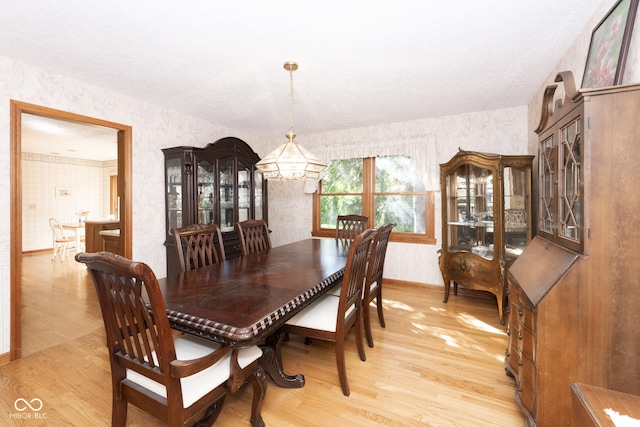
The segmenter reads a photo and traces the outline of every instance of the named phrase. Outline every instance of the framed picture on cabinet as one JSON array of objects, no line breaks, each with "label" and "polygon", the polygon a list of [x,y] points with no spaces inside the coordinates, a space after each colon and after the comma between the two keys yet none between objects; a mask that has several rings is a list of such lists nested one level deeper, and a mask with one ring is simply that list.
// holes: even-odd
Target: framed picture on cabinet
[{"label": "framed picture on cabinet", "polygon": [[598,24],[592,33],[585,69],[581,88],[598,88],[617,85],[621,83],[629,47],[638,4],[638,0],[619,0]]}]

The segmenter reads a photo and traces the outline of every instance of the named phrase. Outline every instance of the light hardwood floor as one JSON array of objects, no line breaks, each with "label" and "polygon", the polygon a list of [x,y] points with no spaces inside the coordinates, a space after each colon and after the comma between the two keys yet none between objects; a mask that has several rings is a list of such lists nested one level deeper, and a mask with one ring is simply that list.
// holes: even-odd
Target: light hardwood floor
[{"label": "light hardwood floor", "polygon": [[[343,396],[340,389],[332,344],[316,340],[310,345],[304,345],[302,338],[293,336],[283,349],[284,365],[289,373],[305,373],[306,387],[294,390],[280,389],[269,380],[262,412],[266,426],[465,426],[521,426],[525,423],[514,401],[514,382],[504,371],[505,332],[498,320],[495,300],[462,295],[451,296],[447,304],[442,303],[442,288],[386,283],[384,299],[387,328],[380,328],[372,306],[374,349],[366,348],[367,362],[359,361],[352,332],[347,343],[347,365],[351,396]],[[77,266],[72,258],[63,266],[51,262],[47,255],[25,256],[23,289],[25,350],[33,349],[33,353],[19,360],[0,367],[0,425],[49,426],[110,426],[111,402],[110,376],[102,324],[92,285],[83,267]],[[237,393],[227,398],[216,426],[249,425],[251,388],[245,387]],[[128,426],[162,426],[157,420],[130,406]],[[43,406],[38,413],[28,410],[21,413],[31,418],[16,418],[15,400],[41,399]]]}]

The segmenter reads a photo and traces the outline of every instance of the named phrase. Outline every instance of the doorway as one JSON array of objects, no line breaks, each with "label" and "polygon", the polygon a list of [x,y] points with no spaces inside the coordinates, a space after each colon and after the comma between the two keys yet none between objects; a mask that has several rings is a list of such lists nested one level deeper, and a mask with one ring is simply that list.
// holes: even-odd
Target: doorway
[{"label": "doorway", "polygon": [[131,216],[132,146],[132,130],[130,126],[53,109],[23,102],[11,100],[11,133],[10,137],[11,147],[11,210],[10,214],[11,222],[10,246],[11,274],[10,280],[11,288],[10,360],[21,358],[22,327],[21,323],[22,309],[21,287],[22,265],[22,172],[21,164],[22,140],[21,134],[23,114],[30,114],[57,120],[107,127],[117,131],[118,160],[117,164],[118,176],[123,178],[117,180],[117,195],[119,202],[120,233],[124,248],[124,256],[131,259],[131,238],[132,220]]}]

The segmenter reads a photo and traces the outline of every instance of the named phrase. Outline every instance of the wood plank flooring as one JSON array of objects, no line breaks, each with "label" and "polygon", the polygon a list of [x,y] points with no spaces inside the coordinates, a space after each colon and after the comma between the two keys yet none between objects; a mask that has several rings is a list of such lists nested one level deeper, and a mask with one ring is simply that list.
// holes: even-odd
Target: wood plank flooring
[{"label": "wood plank flooring", "polygon": [[[292,336],[283,349],[284,366],[288,373],[305,373],[306,387],[294,390],[280,389],[269,380],[262,412],[266,426],[488,426],[523,426],[524,420],[514,401],[514,382],[504,371],[505,332],[498,320],[495,300],[460,295],[451,296],[447,304],[442,304],[443,290],[438,287],[385,283],[384,296],[386,328],[380,328],[372,306],[374,349],[366,348],[367,362],[360,362],[352,333],[347,344],[347,366],[351,397],[342,396],[336,371],[333,344],[316,340],[305,346],[301,337]],[[26,256],[24,262],[23,300],[24,348],[28,356],[0,367],[0,425],[37,426],[110,426],[111,406],[110,376],[102,322],[92,286],[83,267],[78,268],[73,260],[52,263],[47,256]],[[251,389],[247,387],[227,398],[216,426],[249,425]],[[131,405],[127,426],[153,427],[164,425]],[[43,407],[38,413],[28,410],[21,413],[24,418],[17,418],[14,402],[18,399],[41,399]]]}]

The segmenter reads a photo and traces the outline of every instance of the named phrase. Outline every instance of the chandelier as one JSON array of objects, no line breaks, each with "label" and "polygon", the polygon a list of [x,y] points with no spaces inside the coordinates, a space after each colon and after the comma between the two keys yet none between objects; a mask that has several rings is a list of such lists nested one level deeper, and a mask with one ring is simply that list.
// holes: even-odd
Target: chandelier
[{"label": "chandelier", "polygon": [[320,180],[322,172],[326,169],[327,165],[297,143],[295,140],[296,135],[293,131],[293,71],[298,70],[298,64],[294,62],[285,62],[284,69],[288,71],[290,75],[290,124],[289,131],[286,135],[288,140],[266,156],[256,164],[257,169],[262,172],[264,177],[268,180],[276,180],[289,181],[293,180],[316,181]]}]

